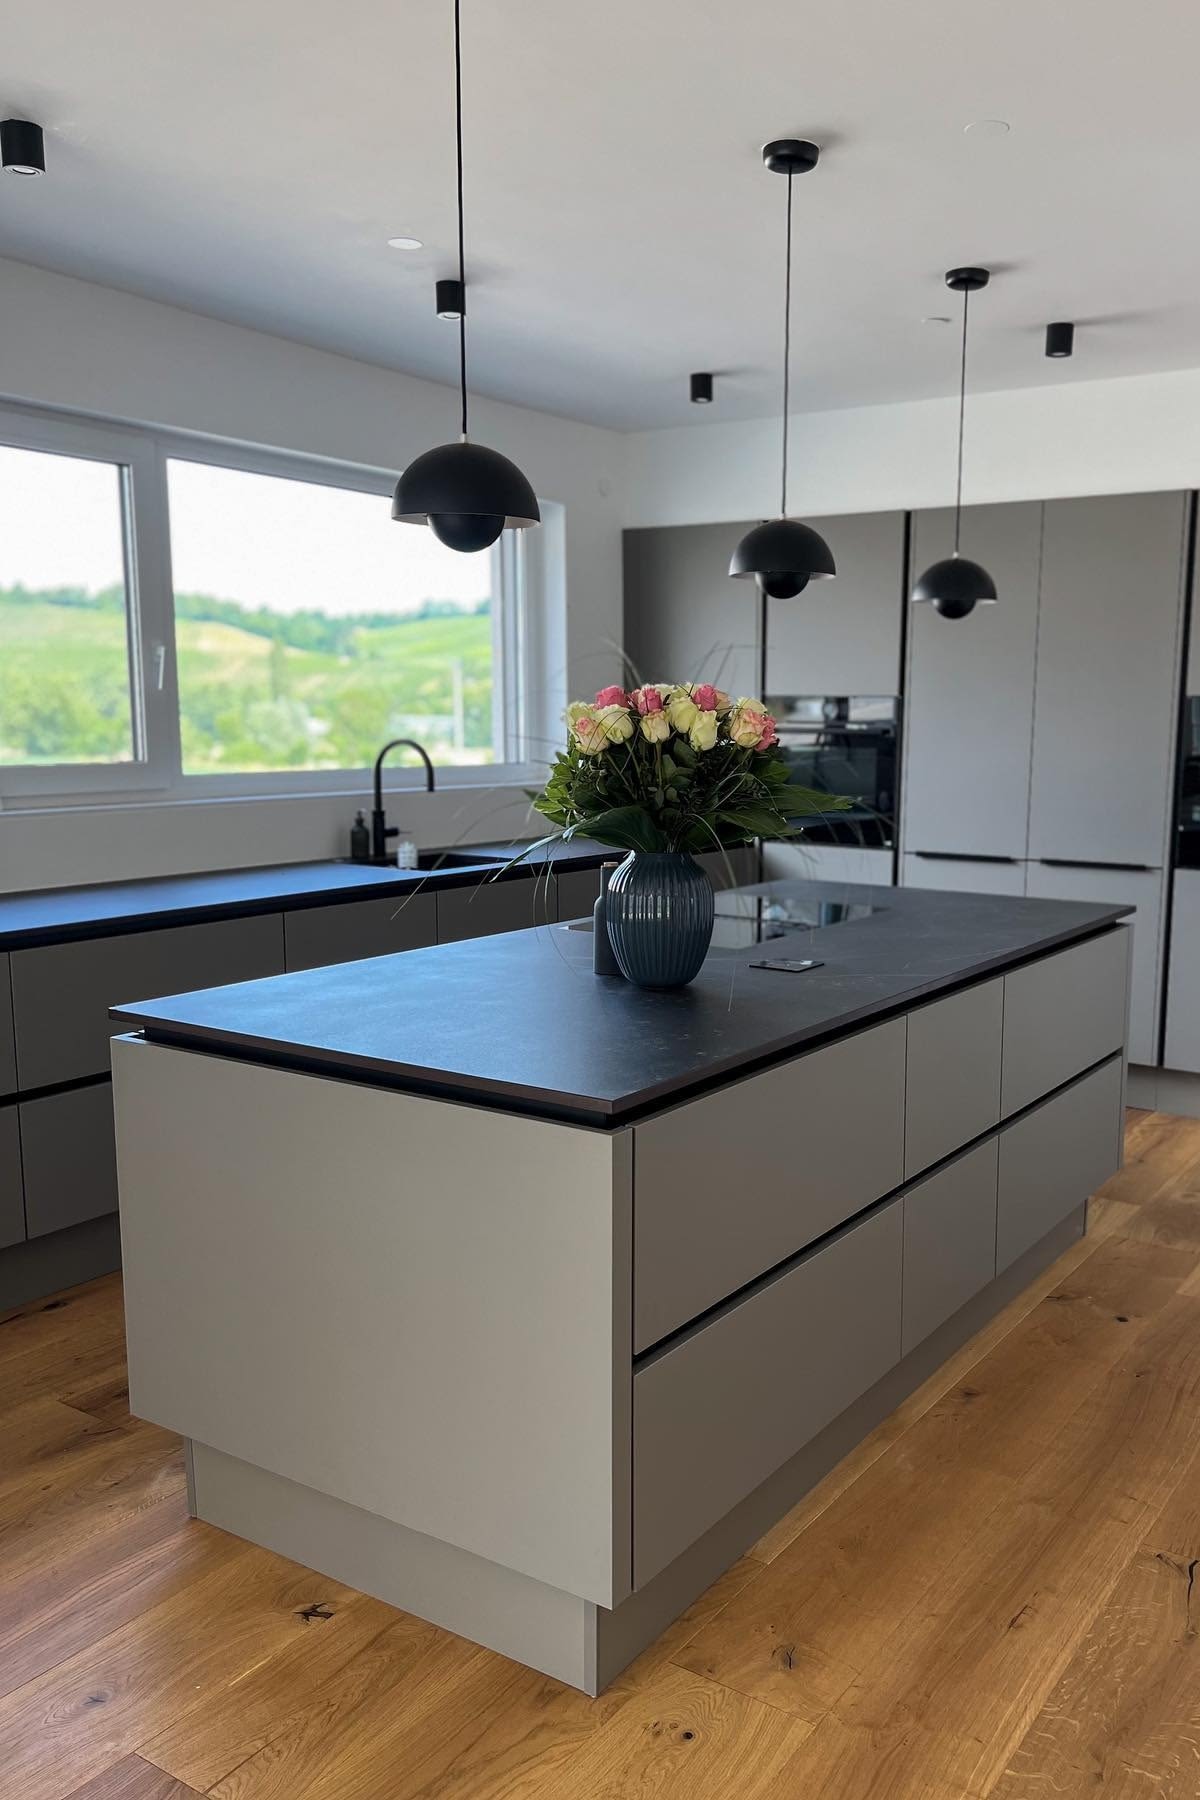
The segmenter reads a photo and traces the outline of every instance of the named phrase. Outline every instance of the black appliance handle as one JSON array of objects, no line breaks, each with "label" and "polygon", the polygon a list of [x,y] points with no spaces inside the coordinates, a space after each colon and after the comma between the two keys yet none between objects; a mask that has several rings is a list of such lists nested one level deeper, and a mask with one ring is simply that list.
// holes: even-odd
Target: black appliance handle
[{"label": "black appliance handle", "polygon": [[980,862],[994,864],[1014,865],[1022,859],[991,854],[919,851],[907,852],[921,859],[952,862]]},{"label": "black appliance handle", "polygon": [[1137,872],[1154,872],[1157,866],[1143,863],[1116,861],[1093,861],[1078,859],[1044,857],[1035,859],[1044,866],[1068,868],[1091,869]]}]

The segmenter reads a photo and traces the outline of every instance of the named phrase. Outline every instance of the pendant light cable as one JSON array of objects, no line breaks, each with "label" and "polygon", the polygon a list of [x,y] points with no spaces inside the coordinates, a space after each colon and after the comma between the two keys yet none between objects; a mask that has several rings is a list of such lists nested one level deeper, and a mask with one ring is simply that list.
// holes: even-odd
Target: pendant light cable
[{"label": "pendant light cable", "polygon": [[459,318],[461,439],[465,442],[468,436],[467,374],[466,361],[466,299],[463,165],[463,123],[460,0],[454,0],[454,38],[457,183],[458,251],[460,294],[462,308]]},{"label": "pendant light cable", "polygon": [[960,372],[960,398],[954,544],[954,555],[958,557],[960,549],[965,419],[965,397],[966,391],[968,310],[970,289],[963,287],[963,315]]},{"label": "pendant light cable", "polygon": [[793,175],[790,168],[787,173],[787,197],[784,342],[781,507],[780,517],[787,518],[788,457],[789,435],[790,349],[792,255],[792,199]]}]

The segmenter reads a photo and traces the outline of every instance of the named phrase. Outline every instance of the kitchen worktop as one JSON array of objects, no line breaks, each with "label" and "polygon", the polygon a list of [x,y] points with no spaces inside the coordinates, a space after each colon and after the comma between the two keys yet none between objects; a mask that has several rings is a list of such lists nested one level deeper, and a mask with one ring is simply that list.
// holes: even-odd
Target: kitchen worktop
[{"label": "kitchen worktop", "polygon": [[[386,1085],[612,1128],[658,1107],[952,989],[1102,930],[1129,913],[1129,907],[786,880],[739,891],[740,899],[857,902],[875,909],[866,917],[803,931],[760,948],[713,950],[695,983],[682,991],[653,993],[591,974],[591,937],[568,927],[543,927],[113,1008],[112,1018],[155,1039]],[[820,958],[823,966],[802,974],[762,971],[749,965],[763,955]]]},{"label": "kitchen worktop", "polygon": [[[496,875],[504,857],[518,853],[520,844],[462,845],[447,853],[458,859],[477,853],[479,860],[417,871],[334,860],[219,871],[0,895],[0,951],[222,917],[235,917],[412,891],[420,887],[426,891],[473,884]],[[554,866],[593,867],[616,853],[590,841],[552,846],[550,860]],[[545,867],[546,851],[498,877],[504,880],[528,880]]]}]

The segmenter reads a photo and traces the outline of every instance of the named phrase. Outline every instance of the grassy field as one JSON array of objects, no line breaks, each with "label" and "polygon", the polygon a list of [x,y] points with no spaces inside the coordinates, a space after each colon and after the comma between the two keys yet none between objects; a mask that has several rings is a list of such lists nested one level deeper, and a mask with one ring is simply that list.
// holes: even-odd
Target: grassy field
[{"label": "grassy field", "polygon": [[[309,648],[285,641],[285,633],[302,636],[301,628],[282,618],[272,632],[256,614],[248,627],[229,622],[229,603],[218,603],[219,618],[179,617],[176,626],[183,760],[185,773],[363,767],[388,736],[407,733],[421,738],[440,761],[481,762],[492,758],[492,624],[488,613],[467,613],[358,624],[336,633],[339,649]],[[124,616],[118,605],[96,596],[54,597],[0,591],[0,763],[104,762],[128,759],[131,747]],[[189,611],[204,611],[203,597],[189,596]]]}]

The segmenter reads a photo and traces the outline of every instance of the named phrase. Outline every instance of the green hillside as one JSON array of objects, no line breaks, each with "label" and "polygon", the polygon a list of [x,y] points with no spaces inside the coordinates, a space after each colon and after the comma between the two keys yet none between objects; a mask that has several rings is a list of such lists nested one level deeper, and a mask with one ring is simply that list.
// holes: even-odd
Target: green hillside
[{"label": "green hillside", "polygon": [[[313,613],[273,615],[207,596],[178,595],[176,625],[183,759],[186,773],[363,767],[389,735],[409,733],[422,739],[441,761],[480,762],[492,757],[492,623],[488,610],[465,611],[435,600],[409,618]],[[37,592],[0,588],[0,763],[106,762],[129,757],[130,737],[124,615],[118,593]]]}]

